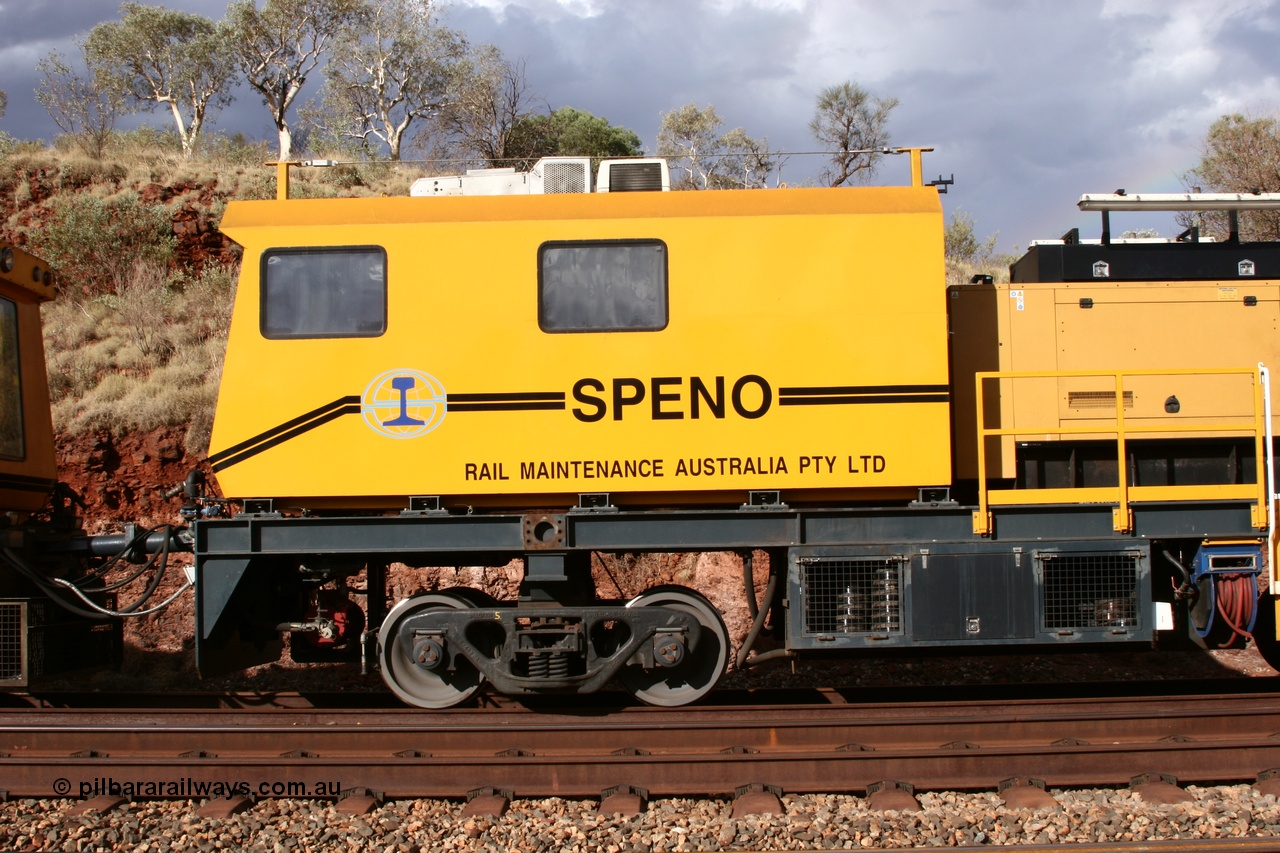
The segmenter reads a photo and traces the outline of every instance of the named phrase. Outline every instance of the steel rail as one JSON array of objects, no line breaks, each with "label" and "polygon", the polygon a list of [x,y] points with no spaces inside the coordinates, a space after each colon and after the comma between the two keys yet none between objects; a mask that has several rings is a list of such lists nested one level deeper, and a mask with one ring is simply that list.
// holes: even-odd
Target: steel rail
[{"label": "steel rail", "polygon": [[1069,843],[1016,845],[1016,849],[1022,850],[1026,853],[1273,853],[1280,848],[1280,839],[1272,837],[1234,837],[1228,838],[1179,839],[1163,840],[1130,840],[1101,843]]},{"label": "steel rail", "polygon": [[50,796],[58,779],[71,782],[73,793],[98,779],[169,786],[228,780],[245,781],[255,792],[260,784],[334,782],[343,789],[366,788],[390,797],[459,796],[484,786],[510,790],[519,796],[594,796],[615,784],[645,788],[654,796],[728,793],[754,782],[793,792],[860,792],[876,782],[901,779],[921,789],[992,789],[1009,777],[1034,777],[1051,786],[1125,785],[1138,773],[1156,772],[1199,783],[1250,781],[1280,763],[1280,695],[1250,695],[937,703],[850,704],[744,707],[707,706],[673,710],[634,707],[603,714],[596,709],[547,712],[508,708],[430,712],[415,709],[345,710],[304,709],[183,711],[0,709],[0,777],[10,796]]}]

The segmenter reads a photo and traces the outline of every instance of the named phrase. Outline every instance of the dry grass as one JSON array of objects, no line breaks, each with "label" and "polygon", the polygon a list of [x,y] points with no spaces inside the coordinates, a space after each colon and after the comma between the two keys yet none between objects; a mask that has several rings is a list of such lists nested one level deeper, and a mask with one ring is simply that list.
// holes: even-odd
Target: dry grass
[{"label": "dry grass", "polygon": [[[197,274],[176,264],[170,224],[174,206],[205,198],[207,221],[218,221],[227,198],[258,199],[276,196],[275,152],[267,142],[219,134],[206,135],[197,156],[186,160],[173,133],[144,128],[115,135],[103,160],[90,160],[64,139],[49,146],[14,142],[0,147],[0,195],[10,198],[6,236],[24,234],[23,242],[59,272],[61,298],[43,309],[47,361],[55,428],[70,435],[103,428],[119,434],[186,425],[187,451],[206,453],[238,269],[208,264]],[[422,170],[383,162],[360,162],[319,169],[294,168],[290,194],[304,198],[403,195]],[[178,196],[166,205],[140,202],[139,191],[151,183],[176,189]]]},{"label": "dry grass", "polygon": [[1018,256],[1009,253],[1008,255],[994,255],[975,262],[948,260],[946,264],[946,282],[947,286],[969,284],[976,275],[991,275],[994,283],[1007,283],[1009,279],[1009,266]]},{"label": "dry grass", "polygon": [[209,266],[201,275],[176,282],[155,267],[144,263],[135,265],[133,274],[114,293],[86,302],[70,300],[52,303],[44,309],[46,350],[55,428],[70,435],[99,428],[120,432],[145,432],[164,426],[187,426],[186,447],[191,452],[206,453],[234,291],[235,269]]}]

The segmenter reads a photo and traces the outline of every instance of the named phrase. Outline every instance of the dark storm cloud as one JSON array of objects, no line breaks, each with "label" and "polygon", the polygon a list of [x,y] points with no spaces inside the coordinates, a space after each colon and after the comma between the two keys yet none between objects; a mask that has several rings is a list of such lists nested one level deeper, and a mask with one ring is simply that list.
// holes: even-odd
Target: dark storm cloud
[{"label": "dark storm cloud", "polygon": [[[452,0],[444,19],[477,43],[495,43],[509,59],[525,59],[528,81],[552,109],[569,104],[635,130],[652,151],[662,114],[686,103],[714,104],[726,124],[794,152],[815,148],[807,126],[821,87],[851,78],[881,96],[901,99],[890,125],[895,144],[937,146],[924,163],[929,176],[956,174],[956,185],[943,201],[949,212],[960,206],[973,215],[982,234],[1000,230],[1003,249],[1058,235],[1075,225],[1096,233],[1097,223],[1077,213],[1073,203],[1083,192],[1178,189],[1180,175],[1195,163],[1206,128],[1221,114],[1238,111],[1272,115],[1280,105],[1280,64],[1273,47],[1280,25],[1275,2],[1264,0],[1102,0],[999,2],[916,0],[909,4],[829,0]],[[9,108],[0,128],[16,136],[52,138],[56,130],[31,96],[35,62],[53,48],[69,53],[74,37],[118,15],[118,2],[55,0],[41,3],[0,0],[0,87],[9,93]],[[213,128],[273,140],[269,119],[255,94],[241,85],[234,107],[214,117]],[[823,158],[796,155],[787,161],[782,178],[792,184],[815,178]],[[163,4],[220,19],[226,0],[174,0]],[[885,183],[904,180],[907,164],[899,158],[887,160],[879,176]],[[307,86],[303,100],[317,94],[318,79]],[[162,126],[164,114],[147,119]]]},{"label": "dark storm cloud", "polygon": [[120,3],[116,0],[42,0],[36,3],[29,0],[5,0],[0,5],[0,49],[40,42],[69,42],[97,22],[117,18]]},{"label": "dark storm cloud", "polygon": [[777,114],[780,84],[794,76],[809,25],[801,10],[718,10],[710,4],[601,2],[593,15],[576,15],[551,2],[528,8],[509,5],[500,10],[456,4],[447,16],[450,24],[466,31],[474,40],[497,43],[509,58],[525,58],[530,79],[553,108],[568,105],[594,112],[635,130],[650,149],[654,146],[661,114],[686,103],[714,104],[729,128],[742,125],[755,135],[770,135],[769,126],[750,127],[749,117],[762,113]]},{"label": "dark storm cloud", "polygon": [[[855,2],[653,4],[529,2],[503,5],[478,3],[455,8],[509,54],[527,54],[534,86],[559,94],[551,100],[593,110],[636,130],[652,147],[660,114],[686,102],[714,103],[727,123],[795,151],[814,147],[807,125],[821,87],[852,78],[882,96],[901,99],[890,125],[896,144],[937,146],[925,163],[932,175],[956,173],[957,183],[944,204],[972,212],[984,231],[1001,230],[1004,249],[1061,233],[1074,225],[1098,229],[1073,208],[1078,195],[1126,186],[1150,191],[1177,189],[1179,175],[1195,163],[1197,144],[1211,120],[1230,108],[1276,95],[1278,66],[1261,34],[1276,32],[1274,4],[1230,1],[1211,8],[1192,2],[963,3],[918,2],[905,7]],[[814,177],[822,158],[793,157],[784,174],[792,182]],[[907,165],[890,159],[881,170],[884,180],[901,180]]]},{"label": "dark storm cloud", "polygon": [[[34,92],[41,82],[36,63],[55,51],[74,62],[79,56],[78,42],[99,22],[119,20],[120,0],[0,0],[0,88],[8,94],[8,104],[4,117],[0,119],[0,129],[20,139],[52,139],[59,133],[58,128],[35,99]],[[220,19],[226,10],[227,0],[166,0],[153,4],[200,14],[215,20]]]}]

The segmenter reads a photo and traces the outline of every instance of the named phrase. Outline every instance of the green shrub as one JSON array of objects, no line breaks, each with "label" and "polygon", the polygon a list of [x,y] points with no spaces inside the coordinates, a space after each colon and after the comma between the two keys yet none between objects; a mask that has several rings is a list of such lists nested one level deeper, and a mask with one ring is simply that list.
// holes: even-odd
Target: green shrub
[{"label": "green shrub", "polygon": [[59,407],[75,407],[95,390],[105,375],[116,372],[119,364],[120,339],[95,340],[74,350],[50,352],[46,354],[51,397],[55,405],[55,426],[59,418]]},{"label": "green shrub", "polygon": [[[91,164],[66,146],[20,146],[6,155],[1,147],[0,190],[22,202],[23,219],[11,226],[26,231],[29,248],[60,274],[60,299],[43,307],[47,364],[55,428],[64,434],[104,428],[120,435],[177,425],[186,427],[185,448],[194,454],[207,452],[239,267],[207,263],[197,272],[174,264],[176,245],[169,206],[143,203],[136,191],[147,183],[217,183],[218,191],[205,215],[216,222],[225,206],[225,198],[275,198],[274,145],[237,136],[207,135],[194,160],[182,160],[168,134],[141,130],[122,134],[112,141],[112,160]],[[362,161],[327,169],[294,169],[291,176],[295,198],[386,194],[406,195],[413,171],[387,161]],[[184,203],[199,204],[209,197],[205,193],[184,195]]]},{"label": "green shrub", "polygon": [[58,195],[52,201],[48,217],[42,226],[33,230],[29,238],[34,251],[58,272],[65,292],[69,289],[84,299],[117,290],[127,279],[134,263],[140,261],[167,266],[177,248],[170,213],[163,205],[144,204],[136,193],[128,191],[108,200],[87,194]]},{"label": "green shrub", "polygon": [[80,148],[79,144],[73,135],[65,134],[57,134],[50,146],[50,150],[57,155],[60,159],[73,156],[79,156]]},{"label": "green shrub", "polygon": [[330,183],[307,176],[301,176],[295,173],[291,178],[289,185],[289,197],[296,199],[324,199],[349,197],[358,194],[351,191],[352,187],[345,189]]}]

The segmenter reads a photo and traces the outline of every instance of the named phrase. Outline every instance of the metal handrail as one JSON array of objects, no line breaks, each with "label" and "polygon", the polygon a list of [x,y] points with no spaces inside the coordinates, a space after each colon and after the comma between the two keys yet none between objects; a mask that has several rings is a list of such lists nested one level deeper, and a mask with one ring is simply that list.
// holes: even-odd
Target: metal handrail
[{"label": "metal handrail", "polygon": [[[1090,502],[1113,503],[1113,530],[1127,533],[1133,526],[1131,502],[1145,500],[1169,500],[1209,494],[1220,499],[1253,499],[1252,522],[1255,530],[1269,527],[1269,499],[1267,478],[1260,468],[1255,484],[1215,486],[1180,486],[1148,487],[1128,485],[1127,441],[1130,435],[1210,432],[1253,436],[1258,464],[1271,467],[1271,449],[1265,441],[1269,425],[1263,375],[1264,365],[1246,368],[1167,369],[1111,371],[987,371],[975,373],[977,432],[978,508],[973,515],[974,535],[990,536],[993,525],[991,506],[1080,502],[1083,497]],[[989,490],[986,463],[986,441],[989,437],[1028,434],[1058,435],[1115,435],[1117,462],[1117,486],[1082,489],[1039,489]],[[1100,426],[1065,426],[1061,424],[1006,427],[985,428],[983,382],[994,380],[1088,378],[1112,377],[1115,389],[1114,425]],[[1240,426],[1241,416],[1232,423],[1162,423],[1158,425],[1126,426],[1124,410],[1124,379],[1139,376],[1204,376],[1231,375],[1251,376],[1253,383],[1253,414],[1250,426]]]}]

